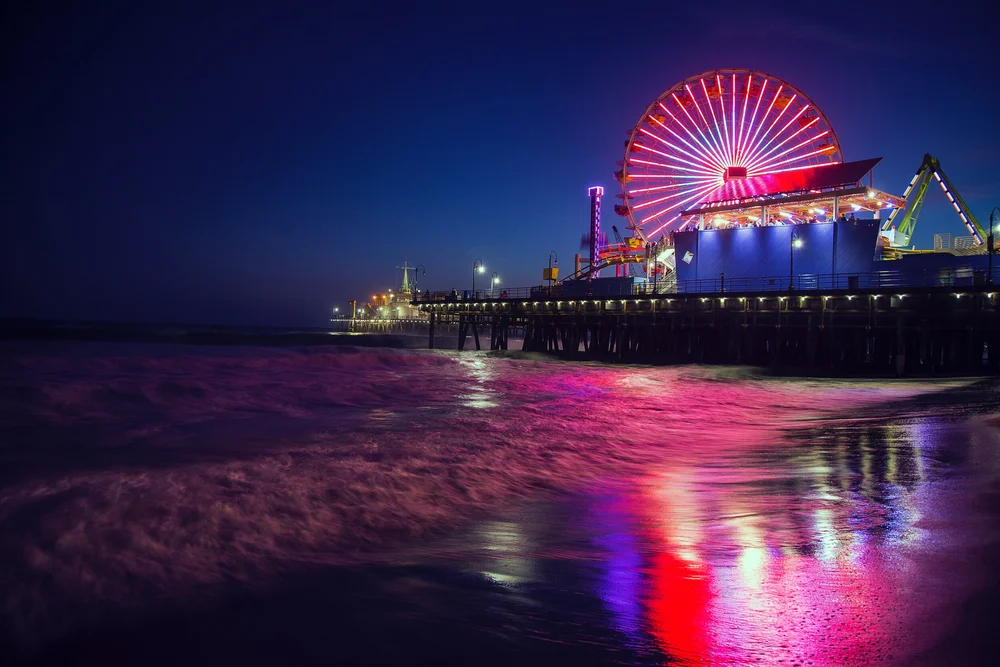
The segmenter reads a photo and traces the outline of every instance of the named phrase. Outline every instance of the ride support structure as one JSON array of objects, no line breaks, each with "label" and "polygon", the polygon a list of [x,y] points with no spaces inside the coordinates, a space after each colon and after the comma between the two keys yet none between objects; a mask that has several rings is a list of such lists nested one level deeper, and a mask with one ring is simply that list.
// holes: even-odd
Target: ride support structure
[{"label": "ride support structure", "polygon": [[987,234],[942,169],[939,160],[929,154],[925,154],[922,162],[903,194],[906,205],[895,209],[884,224],[882,228],[883,235],[887,236],[893,246],[902,247],[909,245],[928,189],[932,179],[936,180],[973,238],[976,245],[982,245]]}]

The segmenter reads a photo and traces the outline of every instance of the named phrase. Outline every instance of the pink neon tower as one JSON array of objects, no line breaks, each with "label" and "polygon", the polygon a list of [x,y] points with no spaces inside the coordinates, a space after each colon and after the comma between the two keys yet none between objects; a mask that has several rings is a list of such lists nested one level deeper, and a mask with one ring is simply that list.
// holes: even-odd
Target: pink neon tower
[{"label": "pink neon tower", "polygon": [[[588,192],[591,201],[590,210],[590,246],[589,250],[590,262],[591,267],[596,266],[598,259],[598,252],[600,248],[600,229],[601,201],[604,191],[603,187],[599,186],[589,188]],[[593,278],[599,277],[599,272],[591,270],[590,277]]]}]

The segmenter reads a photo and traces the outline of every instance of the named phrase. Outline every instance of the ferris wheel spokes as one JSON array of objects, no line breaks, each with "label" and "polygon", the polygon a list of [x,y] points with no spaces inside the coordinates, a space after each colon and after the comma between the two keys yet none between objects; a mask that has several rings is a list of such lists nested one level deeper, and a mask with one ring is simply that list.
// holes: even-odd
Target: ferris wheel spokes
[{"label": "ferris wheel spokes", "polygon": [[684,80],[655,99],[632,130],[621,169],[616,175],[622,186],[623,206],[616,206],[616,212],[629,218],[631,228],[641,237],[659,233],[678,220],[680,211],[728,180],[753,177],[839,161],[840,150],[836,135],[826,118],[808,98],[786,82],[767,74],[745,70],[717,70]]}]

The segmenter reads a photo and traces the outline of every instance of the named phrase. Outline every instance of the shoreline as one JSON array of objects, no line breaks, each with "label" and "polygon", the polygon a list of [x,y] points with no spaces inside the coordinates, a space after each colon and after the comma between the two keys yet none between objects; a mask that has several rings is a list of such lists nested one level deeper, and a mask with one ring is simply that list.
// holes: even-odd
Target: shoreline
[{"label": "shoreline", "polygon": [[999,395],[991,380],[807,381],[766,377],[744,367],[677,368],[507,362],[495,357],[344,348],[344,354],[304,350],[194,348],[42,343],[5,346],[3,455],[9,464],[0,489],[0,519],[6,531],[0,550],[0,640],[30,664],[195,662],[400,664],[577,664],[772,661],[818,665],[895,664],[992,651],[994,637],[972,613],[989,613],[999,571],[979,566],[995,552],[1000,504]]}]

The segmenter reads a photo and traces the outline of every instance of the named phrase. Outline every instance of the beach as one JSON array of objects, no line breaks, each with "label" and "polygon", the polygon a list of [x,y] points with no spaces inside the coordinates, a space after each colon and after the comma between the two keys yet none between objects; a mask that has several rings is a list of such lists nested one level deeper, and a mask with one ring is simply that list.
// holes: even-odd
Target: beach
[{"label": "beach", "polygon": [[955,655],[970,665],[997,648],[983,620],[995,614],[1000,464],[999,400],[994,382],[959,378],[921,381],[779,379],[738,368],[614,366],[510,355],[349,346],[219,346],[59,341],[6,341],[0,353],[2,403],[0,637],[19,662],[38,664],[240,663],[439,664],[954,664]]}]

